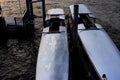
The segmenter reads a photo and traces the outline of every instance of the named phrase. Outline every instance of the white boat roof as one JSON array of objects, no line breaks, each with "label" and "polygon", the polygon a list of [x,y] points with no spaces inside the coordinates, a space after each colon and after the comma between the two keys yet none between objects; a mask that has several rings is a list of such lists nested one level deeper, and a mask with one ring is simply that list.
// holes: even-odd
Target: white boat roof
[{"label": "white boat roof", "polygon": [[[65,20],[65,16],[63,15],[59,15],[58,18],[61,19]],[[50,20],[52,18],[49,14],[47,17],[46,15],[46,20]]]},{"label": "white boat roof", "polygon": [[52,9],[48,10],[47,14],[46,19],[47,20],[51,19],[53,17],[50,15],[58,16],[59,19],[61,19],[65,20],[64,10],[60,8],[54,8],[56,9]]},{"label": "white boat roof", "polygon": [[61,33],[55,33],[47,34],[44,32],[49,32],[49,27],[45,28],[43,30],[42,39],[41,37],[41,42],[39,50],[38,58],[37,63],[36,76],[36,80],[68,80],[69,68],[69,57],[67,37],[67,32],[65,27],[60,27],[60,29]]},{"label": "white boat roof", "polygon": [[[88,8],[85,4],[77,4],[79,7],[78,14],[89,14],[90,17],[95,18],[97,18],[95,16]],[[75,4],[71,5],[70,6],[70,10],[73,17],[74,11],[74,6]]]},{"label": "white boat roof", "polygon": [[[78,13],[81,14],[91,14],[92,12],[88,9],[86,5],[82,4],[76,4],[79,6],[79,10]],[[70,4],[70,9],[73,15],[74,13],[74,6],[75,4],[71,5]]]},{"label": "white boat roof", "polygon": [[64,15],[64,10],[61,8],[56,8],[48,10],[47,14],[52,15]]},{"label": "white boat roof", "polygon": [[120,53],[119,51],[113,42],[108,35],[103,29],[99,30],[79,30],[82,29],[83,29],[83,24],[79,24],[78,29],[79,29],[78,31],[79,38],[80,38],[85,49],[87,54],[94,66],[96,70],[99,74],[101,77],[104,73],[107,77],[107,80],[120,80]]}]

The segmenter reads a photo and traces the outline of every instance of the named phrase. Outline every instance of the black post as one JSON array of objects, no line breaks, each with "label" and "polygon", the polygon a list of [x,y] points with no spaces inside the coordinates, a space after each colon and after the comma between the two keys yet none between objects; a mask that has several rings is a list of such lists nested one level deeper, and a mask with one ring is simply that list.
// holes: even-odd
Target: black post
[{"label": "black post", "polygon": [[46,14],[45,1],[46,0],[42,0],[42,6],[43,10],[42,8],[43,12],[43,26],[45,26],[45,22]]},{"label": "black post", "polygon": [[32,19],[33,21],[33,11],[32,0],[26,0],[27,13],[28,16],[29,14],[30,21]]},{"label": "black post", "polygon": [[73,44],[75,48],[77,45],[77,34],[78,22],[78,9],[79,7],[76,3],[74,6],[74,14],[73,27]]},{"label": "black post", "polygon": [[1,4],[0,7],[0,16],[2,12]]},{"label": "black post", "polygon": [[30,9],[32,21],[34,19],[33,14],[33,7],[32,0],[30,0]]}]

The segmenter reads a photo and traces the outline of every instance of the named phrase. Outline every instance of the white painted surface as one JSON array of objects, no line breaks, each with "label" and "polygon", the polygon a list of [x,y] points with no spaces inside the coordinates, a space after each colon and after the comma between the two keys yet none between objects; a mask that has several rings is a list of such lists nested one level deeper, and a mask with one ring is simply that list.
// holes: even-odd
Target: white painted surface
[{"label": "white painted surface", "polygon": [[[56,16],[60,19],[61,19],[65,20],[65,16],[63,15],[58,15],[60,16]],[[50,20],[52,17],[49,15],[47,15],[46,18],[46,20]]]},{"label": "white painted surface", "polygon": [[52,9],[48,10],[46,18],[46,20],[48,20],[52,18],[51,14],[52,15],[56,16],[55,15],[60,19],[64,19],[63,20],[65,19],[64,10],[60,8],[54,8],[56,9]]},{"label": "white painted surface", "polygon": [[64,10],[60,8],[56,8],[48,10],[47,14],[48,13],[50,15],[61,15],[59,14],[64,15]]},{"label": "white painted surface", "polygon": [[12,25],[15,25],[15,22],[14,17],[6,17],[5,19],[4,17],[6,24]]},{"label": "white painted surface", "polygon": [[[86,5],[82,4],[77,4],[79,7],[78,14],[89,14],[90,17],[95,18],[95,15],[88,9]],[[74,4],[72,5],[70,5],[70,10],[73,17],[74,11]]]},{"label": "white painted surface", "polygon": [[[120,80],[120,53],[115,45],[106,32],[102,29],[100,30],[78,30],[78,34],[80,39],[81,39],[83,45],[87,53],[87,54],[92,62],[96,70],[99,74],[101,77],[104,74],[106,74],[108,80]],[[78,29],[84,29],[84,25],[82,24],[80,25],[79,23]],[[102,26],[98,25],[96,26],[100,28]]]},{"label": "white painted surface", "polygon": [[36,80],[68,80],[69,68],[69,57],[67,37],[67,33],[66,28],[61,26],[60,29],[60,33],[51,33],[47,34],[48,31],[49,33],[49,29],[48,27],[43,29],[43,33],[42,35],[41,42],[39,50],[38,58],[37,63],[36,76]]}]

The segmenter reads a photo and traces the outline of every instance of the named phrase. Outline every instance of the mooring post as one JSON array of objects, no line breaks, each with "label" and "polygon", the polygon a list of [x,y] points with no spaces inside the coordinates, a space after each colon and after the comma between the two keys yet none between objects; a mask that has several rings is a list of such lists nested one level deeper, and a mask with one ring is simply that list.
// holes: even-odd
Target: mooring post
[{"label": "mooring post", "polygon": [[0,16],[2,12],[1,4],[0,5]]},{"label": "mooring post", "polygon": [[46,13],[45,0],[42,0],[42,6],[43,10],[42,8],[43,12],[43,26],[45,26],[45,23]]},{"label": "mooring post", "polygon": [[79,7],[76,3],[74,6],[74,14],[73,27],[73,44],[75,48],[77,45],[77,34],[78,22],[78,9]]},{"label": "mooring post", "polygon": [[26,0],[27,13],[28,16],[29,14],[29,19],[31,20],[32,19],[33,21],[33,9],[32,0]]},{"label": "mooring post", "polygon": [[30,0],[30,9],[32,21],[34,19],[33,14],[33,7],[32,0]]}]

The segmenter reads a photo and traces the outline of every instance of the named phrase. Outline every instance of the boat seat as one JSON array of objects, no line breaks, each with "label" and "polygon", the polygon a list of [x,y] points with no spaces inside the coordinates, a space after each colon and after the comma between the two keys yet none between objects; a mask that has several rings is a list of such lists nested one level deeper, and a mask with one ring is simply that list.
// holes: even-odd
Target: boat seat
[{"label": "boat seat", "polygon": [[13,26],[11,25],[16,26],[23,26],[23,17],[5,17],[4,20],[5,18],[6,25],[10,25]]}]

